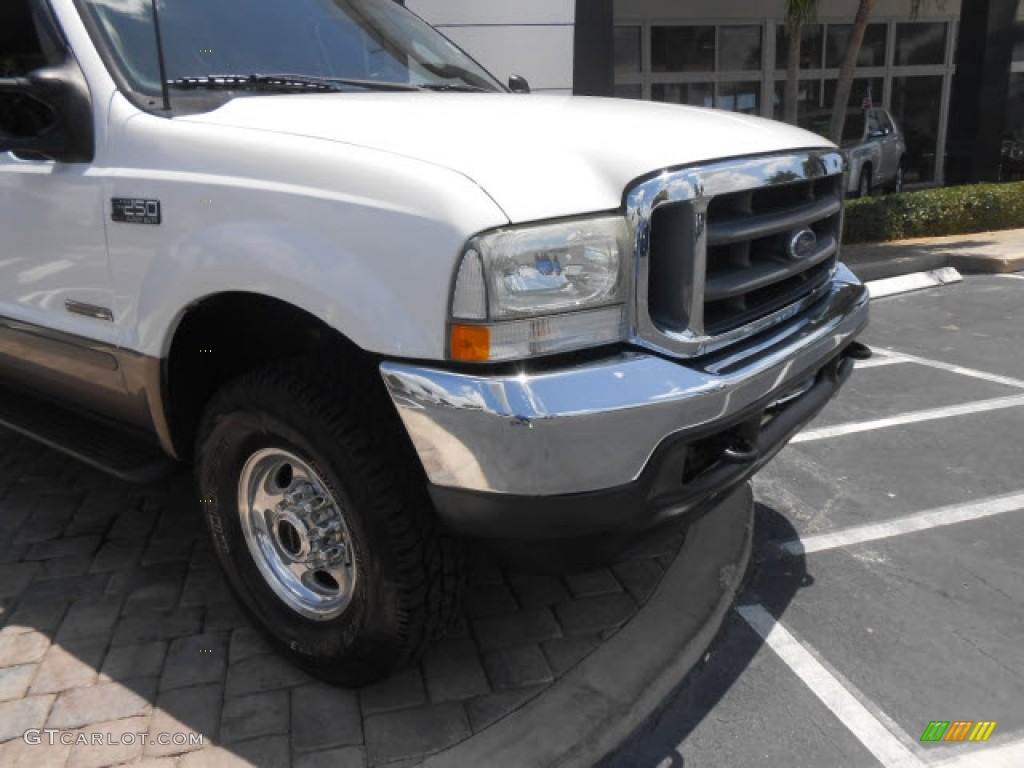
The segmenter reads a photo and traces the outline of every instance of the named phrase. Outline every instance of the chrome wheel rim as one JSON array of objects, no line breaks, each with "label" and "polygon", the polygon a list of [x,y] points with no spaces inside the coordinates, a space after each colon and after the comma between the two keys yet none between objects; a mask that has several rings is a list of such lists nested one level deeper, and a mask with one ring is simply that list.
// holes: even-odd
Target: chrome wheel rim
[{"label": "chrome wheel rim", "polygon": [[251,554],[263,578],[281,600],[293,610],[306,618],[325,621],[340,615],[352,601],[357,579],[357,564],[350,533],[342,507],[309,464],[290,451],[275,448],[262,450],[252,455],[243,467],[239,481],[238,502],[241,527]]}]

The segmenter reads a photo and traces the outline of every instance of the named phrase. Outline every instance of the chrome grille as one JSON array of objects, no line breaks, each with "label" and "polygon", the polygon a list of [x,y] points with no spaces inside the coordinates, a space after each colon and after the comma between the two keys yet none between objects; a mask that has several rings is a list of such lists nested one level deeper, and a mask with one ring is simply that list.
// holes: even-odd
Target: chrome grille
[{"label": "chrome grille", "polygon": [[[788,305],[827,281],[838,254],[839,216],[842,210],[841,179],[826,178],[718,196],[709,203],[707,214],[707,251],[704,293],[704,331],[710,335],[716,335],[740,326]],[[816,240],[812,251],[799,257],[790,252],[793,237],[805,231],[813,232]]]},{"label": "chrome grille", "polygon": [[826,287],[837,263],[842,220],[844,162],[840,153],[826,151],[741,159],[665,173],[632,189],[627,198],[628,213],[636,235],[637,271],[636,340],[679,356],[694,356],[726,346],[733,341],[793,316],[816,299]]}]

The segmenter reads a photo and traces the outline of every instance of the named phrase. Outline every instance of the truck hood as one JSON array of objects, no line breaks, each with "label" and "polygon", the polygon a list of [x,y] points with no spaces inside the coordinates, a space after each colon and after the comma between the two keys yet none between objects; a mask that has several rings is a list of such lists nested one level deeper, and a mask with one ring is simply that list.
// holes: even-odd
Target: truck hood
[{"label": "truck hood", "polygon": [[626,186],[639,177],[664,168],[751,154],[834,146],[822,137],[786,124],[728,112],[646,102],[568,96],[403,92],[397,93],[331,94],[238,98],[211,112],[177,119],[206,124],[321,139],[388,152],[450,169],[472,179],[501,207],[512,223],[619,209]]}]

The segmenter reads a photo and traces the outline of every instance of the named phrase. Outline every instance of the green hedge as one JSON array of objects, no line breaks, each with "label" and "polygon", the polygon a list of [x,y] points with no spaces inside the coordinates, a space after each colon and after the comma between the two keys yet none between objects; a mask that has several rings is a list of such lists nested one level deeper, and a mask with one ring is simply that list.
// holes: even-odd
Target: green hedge
[{"label": "green hedge", "polygon": [[847,201],[843,243],[877,242],[925,237],[935,237],[1005,229],[1024,228],[1024,182],[988,184],[931,189],[894,195]]}]

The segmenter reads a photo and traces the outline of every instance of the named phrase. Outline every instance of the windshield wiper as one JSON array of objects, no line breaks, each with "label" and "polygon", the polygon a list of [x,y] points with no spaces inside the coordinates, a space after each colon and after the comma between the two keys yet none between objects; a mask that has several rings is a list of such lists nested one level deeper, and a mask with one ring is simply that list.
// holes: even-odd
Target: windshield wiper
[{"label": "windshield wiper", "polygon": [[440,88],[436,90],[469,90],[489,92],[495,92],[492,84],[478,74],[459,65],[447,62],[439,66],[426,62],[421,63],[431,73],[447,80],[457,79],[463,82],[451,88]]},{"label": "windshield wiper", "polygon": [[358,87],[370,90],[391,91],[420,91],[424,88],[417,84],[386,81],[381,81],[366,79],[344,78],[323,78],[327,81],[344,85]]},{"label": "windshield wiper", "polygon": [[331,78],[292,74],[255,74],[243,75],[227,74],[195,77],[185,77],[169,80],[167,84],[179,89],[194,90],[240,90],[334,92],[342,91],[344,86],[349,86],[378,91],[417,91],[422,90],[419,86],[406,83],[345,78]]},{"label": "windshield wiper", "polygon": [[339,91],[338,87],[330,82],[315,78],[296,75],[263,75],[259,74],[243,75],[211,75],[179,78],[168,80],[168,85],[181,89],[192,90],[284,90]]},{"label": "windshield wiper", "polygon": [[463,84],[437,84],[425,83],[418,86],[423,89],[440,92],[462,92],[485,93],[493,91],[473,85]]}]

